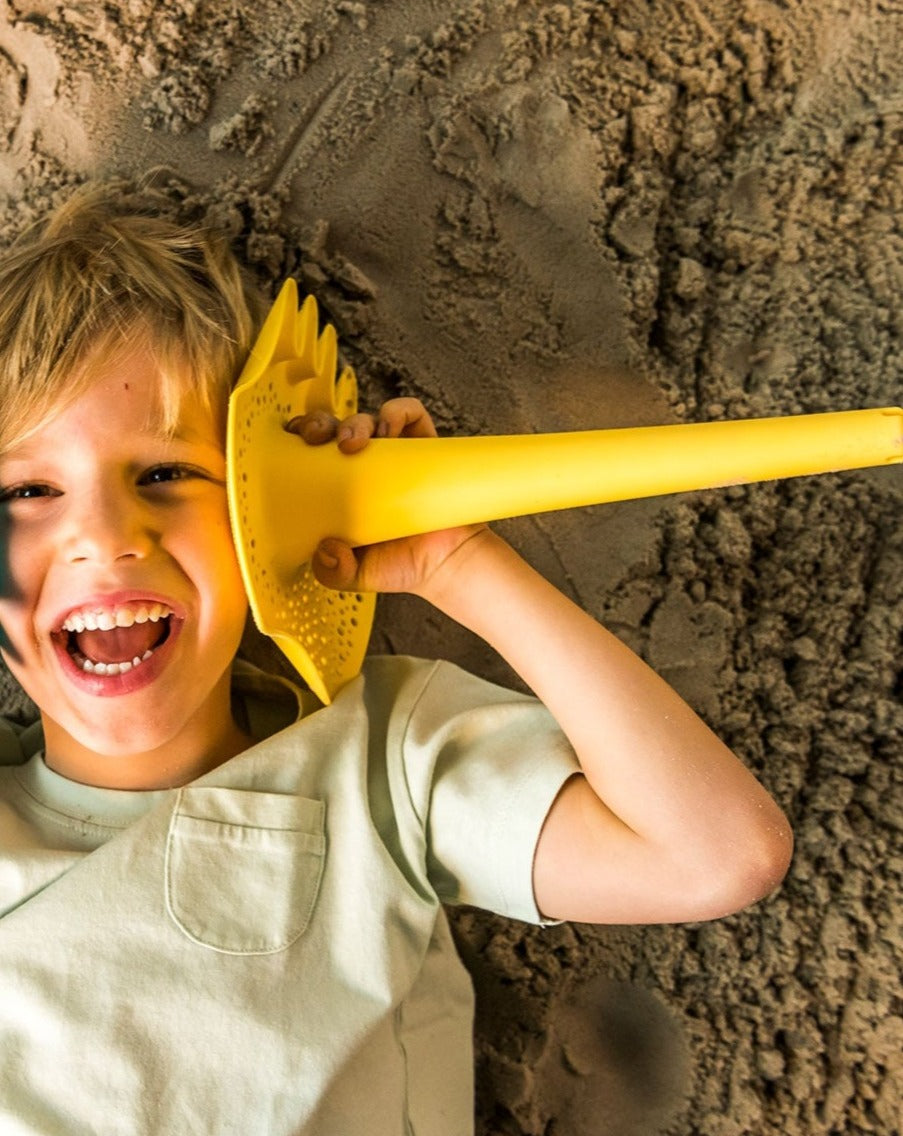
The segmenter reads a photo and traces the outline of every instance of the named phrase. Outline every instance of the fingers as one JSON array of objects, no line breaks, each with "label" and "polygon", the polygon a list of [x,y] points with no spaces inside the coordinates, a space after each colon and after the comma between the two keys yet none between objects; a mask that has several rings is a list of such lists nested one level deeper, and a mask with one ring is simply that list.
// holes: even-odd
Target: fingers
[{"label": "fingers", "polygon": [[364,448],[376,430],[376,421],[372,415],[358,413],[343,420],[338,425],[336,436],[339,449],[344,453],[349,454],[355,453]]},{"label": "fingers", "polygon": [[356,589],[359,565],[352,548],[343,542],[333,538],[327,538],[322,540],[316,550],[312,564],[315,576],[321,584],[334,589],[347,591]]},{"label": "fingers", "polygon": [[316,411],[305,415],[292,418],[285,427],[286,431],[294,433],[301,437],[305,442],[311,445],[319,445],[332,440],[335,436],[339,420],[323,411]]},{"label": "fingers", "polygon": [[436,437],[436,430],[428,411],[417,398],[396,398],[388,401],[380,408],[376,432],[378,437]]},{"label": "fingers", "polygon": [[421,402],[414,398],[397,398],[385,402],[376,417],[363,413],[355,414],[341,421],[324,411],[316,411],[294,418],[287,424],[286,429],[299,435],[310,445],[320,445],[335,440],[342,452],[350,454],[362,450],[373,436],[393,438],[402,437],[436,437],[436,429],[428,412]]},{"label": "fingers", "polygon": [[320,445],[335,440],[343,453],[355,453],[364,447],[376,431],[376,422],[372,415],[364,414],[356,414],[341,421],[323,411],[316,411],[309,414],[293,418],[286,426],[287,431],[297,434],[310,445]]}]

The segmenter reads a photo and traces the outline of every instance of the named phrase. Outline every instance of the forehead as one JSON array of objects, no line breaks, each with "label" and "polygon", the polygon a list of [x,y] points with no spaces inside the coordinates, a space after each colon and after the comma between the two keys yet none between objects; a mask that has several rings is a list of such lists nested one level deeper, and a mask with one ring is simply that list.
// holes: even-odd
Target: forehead
[{"label": "forehead", "polygon": [[4,456],[28,456],[52,446],[102,444],[116,449],[147,440],[220,443],[221,427],[217,415],[198,394],[186,373],[179,373],[177,369],[162,369],[153,353],[147,347],[137,346],[88,361],[72,396],[60,402],[12,448],[6,450]]}]

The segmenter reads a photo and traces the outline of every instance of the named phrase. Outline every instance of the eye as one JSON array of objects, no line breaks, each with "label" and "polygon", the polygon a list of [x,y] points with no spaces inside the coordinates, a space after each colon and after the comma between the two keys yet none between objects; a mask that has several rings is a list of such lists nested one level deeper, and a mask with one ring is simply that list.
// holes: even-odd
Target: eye
[{"label": "eye", "polygon": [[139,479],[139,484],[143,486],[156,486],[203,476],[202,471],[187,465],[176,463],[162,464],[152,467],[144,472]]},{"label": "eye", "polygon": [[42,483],[25,483],[0,489],[0,504],[18,500],[32,500],[42,498],[60,496],[60,491]]}]

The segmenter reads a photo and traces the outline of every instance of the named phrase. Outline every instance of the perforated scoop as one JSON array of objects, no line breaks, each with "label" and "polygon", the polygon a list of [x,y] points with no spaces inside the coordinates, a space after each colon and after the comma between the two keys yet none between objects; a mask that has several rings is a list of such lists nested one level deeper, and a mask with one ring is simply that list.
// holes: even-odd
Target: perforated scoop
[{"label": "perforated scoop", "polygon": [[[359,672],[368,643],[375,610],[375,596],[330,590],[317,583],[307,558],[323,533],[312,531],[306,519],[303,499],[287,506],[285,494],[273,494],[270,470],[295,465],[306,449],[297,437],[286,432],[285,426],[293,417],[320,410],[342,418],[357,411],[357,384],[352,370],[346,367],[336,379],[337,345],[335,329],[328,324],[319,335],[317,305],[309,295],[299,312],[297,286],[290,278],[284,285],[265,322],[230,398],[227,433],[228,488],[233,535],[252,613],[259,630],[273,639],[315,694],[326,703]],[[316,493],[316,486],[306,486],[306,493]]]}]

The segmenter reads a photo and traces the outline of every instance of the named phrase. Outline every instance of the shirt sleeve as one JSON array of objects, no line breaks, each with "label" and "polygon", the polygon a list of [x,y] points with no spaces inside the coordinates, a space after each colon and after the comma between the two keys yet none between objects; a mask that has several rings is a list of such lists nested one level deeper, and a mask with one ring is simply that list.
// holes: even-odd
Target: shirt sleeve
[{"label": "shirt sleeve", "polygon": [[[417,799],[424,801],[427,815],[422,818],[427,836],[427,873],[443,902],[469,904],[532,923],[547,923],[537,909],[533,889],[533,860],[542,825],[563,784],[580,769],[572,748],[552,716],[537,699],[493,685],[447,663],[437,663],[409,716],[404,743],[404,757],[409,785]],[[417,784],[429,776],[429,785]]]}]

